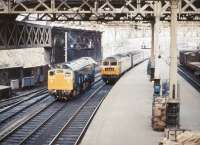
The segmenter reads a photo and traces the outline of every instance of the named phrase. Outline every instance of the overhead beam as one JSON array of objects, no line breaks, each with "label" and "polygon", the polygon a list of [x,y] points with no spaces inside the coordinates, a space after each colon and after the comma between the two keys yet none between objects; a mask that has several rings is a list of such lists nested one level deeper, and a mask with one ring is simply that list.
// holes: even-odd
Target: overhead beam
[{"label": "overhead beam", "polygon": [[[28,19],[33,15],[37,14],[36,20],[58,20],[63,21],[61,20],[70,21],[94,21],[98,20],[111,21],[115,20],[120,21],[148,21],[152,20],[154,13],[154,8],[153,4],[156,0],[75,0],[77,1],[71,0],[12,0],[0,0],[0,14],[29,14]],[[200,7],[199,0],[180,0],[179,5],[178,3],[177,19],[181,21],[200,21]],[[162,0],[161,11],[161,20],[165,21],[169,21],[171,18],[171,11],[170,13],[171,6],[169,0]]]}]

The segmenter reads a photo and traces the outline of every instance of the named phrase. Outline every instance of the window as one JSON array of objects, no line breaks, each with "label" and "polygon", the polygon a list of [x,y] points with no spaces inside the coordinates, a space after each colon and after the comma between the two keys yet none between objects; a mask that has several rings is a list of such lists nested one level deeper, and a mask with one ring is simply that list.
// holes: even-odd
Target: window
[{"label": "window", "polygon": [[65,72],[65,74],[64,78],[66,79],[73,76],[71,74],[70,72]]},{"label": "window", "polygon": [[56,69],[56,73],[63,73],[63,70],[59,70],[61,69],[57,70]]},{"label": "window", "polygon": [[106,61],[102,63],[104,64],[102,65],[108,66],[109,64],[110,63]]},{"label": "window", "polygon": [[117,64],[117,62],[111,62],[112,67],[113,66],[116,66]]}]

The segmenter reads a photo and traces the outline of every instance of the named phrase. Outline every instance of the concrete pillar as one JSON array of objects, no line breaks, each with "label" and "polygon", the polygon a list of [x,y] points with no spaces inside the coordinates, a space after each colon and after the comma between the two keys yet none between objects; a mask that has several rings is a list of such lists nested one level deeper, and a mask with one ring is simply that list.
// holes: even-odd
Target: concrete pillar
[{"label": "concrete pillar", "polygon": [[170,56],[170,66],[169,71],[170,83],[170,87],[169,98],[166,107],[166,127],[169,128],[179,128],[180,126],[180,103],[178,95],[178,90],[179,86],[177,82],[177,31],[177,16],[178,4],[178,0],[171,0],[171,29],[170,27],[171,33],[171,37]]},{"label": "concrete pillar", "polygon": [[159,73],[158,57],[159,53],[159,35],[160,25],[161,9],[161,3],[160,1],[156,1],[154,5],[154,11],[155,19],[153,23],[152,24],[152,43],[151,60],[151,70],[155,71],[154,72],[154,79],[157,78],[155,79],[160,79],[159,76],[160,76]]},{"label": "concrete pillar", "polygon": [[151,70],[147,70],[150,72],[148,72],[150,76],[150,81],[153,81],[154,80],[155,66],[155,60],[154,47],[155,49],[154,44],[154,33],[155,35],[154,30],[155,24],[155,20],[153,20],[151,24],[151,28],[152,32],[151,35],[152,35],[151,39],[152,37],[151,44],[151,50],[150,63],[148,67],[150,68],[147,68]]},{"label": "concrete pillar", "polygon": [[155,61],[154,63],[155,58],[154,53],[154,32],[155,22],[154,20],[151,24],[151,26],[152,34],[151,32],[152,36],[151,39],[152,37],[151,44],[151,59],[150,57],[151,64],[151,68],[154,68],[155,66]]},{"label": "concrete pillar", "polygon": [[155,19],[155,23],[154,27],[155,25],[154,32],[154,49],[155,65],[155,74],[154,78],[156,79],[160,79],[160,69],[158,57],[160,52],[159,51],[159,37],[160,23],[161,7],[161,2],[156,2],[156,9],[155,13],[156,13]]},{"label": "concrete pillar", "polygon": [[170,96],[168,96],[172,99],[177,99],[177,14],[178,4],[178,0],[171,0],[171,28],[170,26],[171,32],[171,36],[170,40],[171,38],[170,55],[170,70],[169,74],[170,78]]}]

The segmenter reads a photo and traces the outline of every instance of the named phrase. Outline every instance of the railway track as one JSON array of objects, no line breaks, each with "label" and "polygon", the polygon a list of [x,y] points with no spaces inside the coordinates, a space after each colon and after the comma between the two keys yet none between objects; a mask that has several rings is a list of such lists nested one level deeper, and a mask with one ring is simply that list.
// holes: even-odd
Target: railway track
[{"label": "railway track", "polygon": [[0,140],[2,139],[9,134],[10,130],[12,130],[14,129],[30,118],[35,115],[35,113],[44,108],[49,104],[50,104],[55,101],[55,98],[51,97],[46,93],[46,94],[41,95],[34,98],[33,99],[23,103],[18,106],[15,107],[7,111],[2,113],[1,115],[0,122]]},{"label": "railway track", "polygon": [[77,145],[81,140],[89,124],[97,110],[107,94],[110,87],[103,85],[82,104],[72,116],[65,124],[62,128],[56,135],[53,139],[49,144],[50,145],[58,145],[56,144],[63,145],[67,144],[72,145]]},{"label": "railway track", "polygon": [[180,75],[186,80],[195,88],[200,92],[200,82],[198,79],[197,81],[197,77],[196,79],[192,73],[188,71],[184,68],[180,66],[178,66],[178,71],[179,75]]},{"label": "railway track", "polygon": [[[182,77],[192,85],[196,90],[200,92],[200,81],[195,77],[193,76],[195,75],[191,73],[191,72],[187,70],[179,64],[178,66],[178,70],[177,70],[179,75]],[[169,64],[169,62],[165,60],[163,61],[165,61],[168,66]]]},{"label": "railway track", "polygon": [[33,144],[31,145],[36,145],[41,144],[41,145],[45,144],[49,144],[58,133],[63,127],[68,120],[70,120],[70,119],[77,110],[89,97],[95,95],[99,90],[100,92],[99,88],[101,88],[103,82],[99,82],[89,90],[83,94],[83,95],[72,101],[66,102],[67,106],[52,118],[48,121],[41,127],[35,132],[28,137],[30,139],[25,140],[22,144],[28,145]]},{"label": "railway track", "polygon": [[[101,79],[96,79],[96,81],[93,85],[91,89],[84,93],[80,98],[78,97],[73,100],[74,101],[64,102],[58,102],[54,100],[54,101],[42,105],[38,108],[41,108],[33,111],[32,109],[32,114],[23,121],[17,125],[12,129],[11,129],[6,132],[1,132],[0,135],[0,144],[13,144],[11,145],[18,144],[42,144],[46,142],[51,141],[56,134],[57,134],[64,124],[67,119],[68,121],[80,105],[87,99],[89,94],[90,96],[95,94],[94,91],[100,86],[98,85],[103,83],[99,80]],[[48,132],[52,134],[54,134],[54,136],[49,136]],[[52,130],[51,132],[47,131],[48,129]],[[45,141],[44,139],[45,135],[47,137]],[[52,128],[54,125],[53,130]],[[98,92],[97,90],[96,93]]]},{"label": "railway track", "polygon": [[0,113],[4,110],[5,110],[11,106],[13,106],[17,104],[18,103],[20,103],[24,101],[29,100],[36,96],[38,94],[43,92],[47,90],[46,88],[41,88],[43,89],[37,89],[27,93],[21,95],[6,99],[0,101]]},{"label": "railway track", "polygon": [[23,144],[29,137],[30,136],[35,132],[49,120],[54,116],[67,105],[63,102],[60,102],[54,101],[50,103],[43,108],[39,109],[40,110],[35,110],[36,113],[24,122],[21,124],[16,128],[11,131],[5,136],[4,135],[0,142],[2,143],[0,144]]},{"label": "railway track", "polygon": [[[45,92],[48,90],[45,88],[39,88],[41,89],[36,89],[27,93],[10,98],[2,100],[0,100],[0,113],[1,113],[18,105],[19,104],[24,102],[30,100],[36,96],[38,96],[40,93]],[[97,80],[101,80],[99,79],[101,76],[99,72],[97,74],[96,72],[95,79]]]},{"label": "railway track", "polygon": [[32,97],[26,100],[26,99],[9,107],[1,111],[0,112],[1,117],[0,120],[0,124],[7,118],[11,117],[18,114],[19,113],[24,110],[31,106],[32,106],[36,103],[39,102],[44,99],[48,96],[47,93],[48,92],[45,92],[37,94],[37,96],[35,95]]}]

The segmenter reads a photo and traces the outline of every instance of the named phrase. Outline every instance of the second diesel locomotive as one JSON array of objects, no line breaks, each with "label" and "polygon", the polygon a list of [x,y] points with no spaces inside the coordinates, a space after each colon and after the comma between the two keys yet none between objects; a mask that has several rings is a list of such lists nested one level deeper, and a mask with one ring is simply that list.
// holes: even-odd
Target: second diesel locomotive
[{"label": "second diesel locomotive", "polygon": [[90,86],[91,86],[92,82],[94,82],[95,74],[95,67],[96,63],[92,58],[88,57],[82,57],[82,58],[72,61],[68,63],[65,63],[57,65],[56,67],[48,71],[48,89],[49,93],[61,100],[66,100],[70,99],[75,96],[76,96]]},{"label": "second diesel locomotive", "polygon": [[107,83],[114,83],[119,79],[121,75],[127,71],[135,65],[144,60],[144,55],[142,51],[132,51],[127,53],[121,54],[117,54],[106,58],[102,61],[101,70],[102,79]]}]

